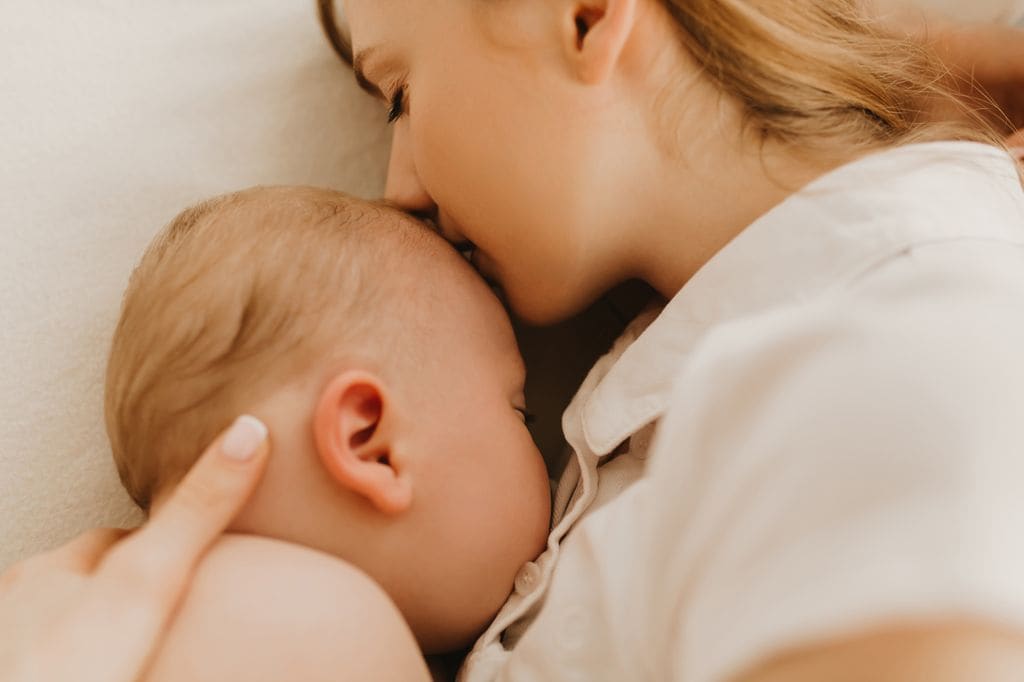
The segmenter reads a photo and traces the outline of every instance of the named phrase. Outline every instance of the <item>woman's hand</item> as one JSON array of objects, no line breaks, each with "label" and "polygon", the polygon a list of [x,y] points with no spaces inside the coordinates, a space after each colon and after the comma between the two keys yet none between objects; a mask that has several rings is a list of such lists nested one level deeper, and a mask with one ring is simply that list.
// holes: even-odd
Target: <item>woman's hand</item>
[{"label": "woman's hand", "polygon": [[160,641],[202,555],[232,520],[253,491],[265,467],[268,451],[266,427],[253,417],[240,417],[203,455],[175,491],[144,526],[135,532],[111,529],[94,530],[53,551],[26,560],[0,575],[0,678],[6,682],[34,681],[130,682],[139,678]]},{"label": "woman's hand", "polygon": [[1024,30],[1014,27],[984,24],[968,26],[946,23],[941,25],[936,36],[937,49],[951,70],[958,78],[961,92],[984,109],[984,100],[989,97],[1000,107],[1002,113],[988,111],[994,125],[1007,136],[1010,147],[1024,147]]},{"label": "woman's hand", "polygon": [[[963,98],[1006,138],[1009,147],[1016,147],[1017,157],[1024,156],[1024,111],[1024,30],[998,24],[962,24],[936,11],[922,9],[927,3],[920,0],[873,0],[873,11],[877,13],[884,26],[925,44],[936,51],[952,77],[951,83]],[[958,116],[951,111],[942,115]]]},{"label": "woman's hand", "polygon": [[[883,24],[900,33],[904,33],[934,49],[947,67],[952,77],[952,84],[969,105],[981,113],[1005,138],[1009,147],[1024,147],[1024,30],[1010,26],[987,23],[965,24],[954,21],[938,13],[920,9],[924,3],[904,0],[876,0],[875,7]],[[1024,155],[1022,148],[1018,156]]]}]

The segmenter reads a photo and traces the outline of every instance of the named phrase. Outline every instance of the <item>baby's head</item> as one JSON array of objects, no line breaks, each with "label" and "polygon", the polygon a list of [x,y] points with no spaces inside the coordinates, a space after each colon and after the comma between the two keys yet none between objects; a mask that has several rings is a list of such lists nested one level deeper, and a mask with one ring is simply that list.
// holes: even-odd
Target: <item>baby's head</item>
[{"label": "baby's head", "polygon": [[252,413],[269,425],[273,452],[264,481],[232,529],[299,543],[339,556],[366,571],[389,591],[427,652],[463,646],[485,626],[507,596],[519,568],[541,551],[548,527],[549,491],[543,462],[523,421],[524,369],[506,313],[484,282],[446,242],[412,218],[385,206],[313,188],[257,188],[207,201],[182,213],[157,237],[131,278],[111,350],[106,385],[107,428],[120,475],[131,496],[145,509],[159,504],[209,442],[239,414]]}]

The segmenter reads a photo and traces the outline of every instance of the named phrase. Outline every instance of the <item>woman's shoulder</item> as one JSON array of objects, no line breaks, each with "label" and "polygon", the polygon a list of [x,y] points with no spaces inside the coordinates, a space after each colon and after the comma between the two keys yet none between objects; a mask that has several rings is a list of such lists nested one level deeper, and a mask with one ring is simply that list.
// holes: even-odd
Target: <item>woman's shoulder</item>
[{"label": "woman's shoulder", "polygon": [[[663,513],[644,530],[659,541],[682,534],[677,518],[687,519],[678,561],[663,562],[681,572],[690,566],[706,579],[687,614],[689,632],[699,632],[686,651],[714,651],[722,658],[748,665],[778,642],[819,644],[822,631],[849,637],[865,624],[932,623],[938,614],[959,614],[971,622],[1024,624],[1024,596],[1019,587],[1024,564],[1024,544],[1015,542],[1024,514],[1019,482],[1024,478],[1024,419],[1024,250],[998,241],[968,239],[920,244],[880,263],[833,291],[726,323],[709,333],[677,380],[649,460],[645,493]],[[738,620],[719,616],[742,611],[751,617]],[[850,656],[876,651],[856,646]]]},{"label": "woman's shoulder", "polygon": [[1024,310],[1024,236],[1021,241],[968,237],[918,242],[864,263],[863,267],[835,281],[828,287],[716,325],[701,343],[701,359],[713,358],[775,363],[791,348],[800,345],[807,350],[787,358],[800,365],[827,356],[826,367],[842,367],[844,362],[891,370],[894,364],[909,371],[916,367],[930,373],[938,362],[944,370],[965,369],[962,379],[981,376],[991,363],[1009,363],[1019,368],[1024,362],[1024,317],[1019,311]]},{"label": "woman's shoulder", "polygon": [[[936,468],[943,462],[958,468],[969,457],[978,463],[988,456],[1008,465],[1024,436],[1020,410],[1024,402],[1024,260],[1024,246],[984,240],[959,240],[917,245],[865,271],[855,280],[810,298],[720,324],[703,338],[678,375],[664,423],[683,422],[704,434],[713,425],[726,425],[728,433],[753,432],[788,439],[786,443],[759,443],[777,446],[790,457],[851,454],[851,448],[876,453],[901,451],[901,461],[913,456]],[[791,447],[800,436],[813,437],[817,447]],[[875,457],[880,466],[896,460]]]},{"label": "woman's shoulder", "polygon": [[[950,373],[948,379],[972,380],[984,376],[986,370],[1000,372],[1021,366],[1024,343],[1024,317],[1018,313],[1024,308],[1024,242],[967,237],[918,243],[870,266],[810,306],[797,326],[805,328],[805,333],[823,330],[836,342],[857,342],[847,348],[851,358],[868,355],[880,361],[899,361],[902,367],[933,371],[937,362]],[[960,376],[951,371],[964,369]]]},{"label": "woman's shoulder", "polygon": [[429,678],[413,636],[392,601],[376,583],[356,567],[333,556],[290,543],[244,535],[226,535],[210,551],[197,570],[193,583],[146,680],[300,679],[307,680],[346,678],[400,680]]}]

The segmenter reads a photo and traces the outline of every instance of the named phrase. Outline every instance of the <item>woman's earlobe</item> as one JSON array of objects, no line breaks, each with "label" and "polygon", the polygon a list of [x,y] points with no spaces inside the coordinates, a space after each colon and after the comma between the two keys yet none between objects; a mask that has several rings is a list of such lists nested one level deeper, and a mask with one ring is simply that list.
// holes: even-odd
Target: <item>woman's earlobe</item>
[{"label": "woman's earlobe", "polygon": [[574,36],[576,51],[575,58],[578,76],[585,83],[595,85],[603,82],[610,78],[621,58],[634,27],[637,0],[592,0],[575,5],[573,21],[575,32]]},{"label": "woman's earlobe", "polygon": [[333,378],[320,395],[313,420],[314,438],[318,457],[327,475],[340,487],[362,498],[380,512],[389,515],[401,514],[411,505],[412,487],[400,458],[393,451],[394,445],[393,420],[386,387],[375,375],[362,371],[346,371]]}]

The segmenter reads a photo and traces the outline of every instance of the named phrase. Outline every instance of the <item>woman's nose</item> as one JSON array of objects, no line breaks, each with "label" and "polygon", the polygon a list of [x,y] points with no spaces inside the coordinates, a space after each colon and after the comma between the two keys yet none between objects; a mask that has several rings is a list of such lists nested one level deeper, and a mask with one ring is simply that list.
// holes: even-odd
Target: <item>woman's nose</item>
[{"label": "woman's nose", "polygon": [[436,211],[436,205],[421,183],[413,158],[411,147],[408,138],[408,124],[400,121],[394,130],[384,198],[413,214],[432,216]]}]

